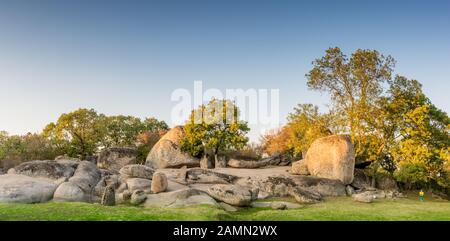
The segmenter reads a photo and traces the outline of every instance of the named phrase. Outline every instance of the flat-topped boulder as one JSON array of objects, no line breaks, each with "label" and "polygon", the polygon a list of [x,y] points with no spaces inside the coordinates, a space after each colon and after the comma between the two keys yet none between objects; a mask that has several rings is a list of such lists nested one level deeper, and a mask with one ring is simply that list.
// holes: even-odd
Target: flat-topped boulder
[{"label": "flat-topped boulder", "polygon": [[321,201],[322,200],[322,196],[317,192],[312,191],[304,188],[299,187],[295,187],[295,188],[290,189],[290,195],[295,198],[296,201],[300,203],[316,203]]},{"label": "flat-topped boulder", "polygon": [[127,165],[121,168],[119,172],[123,179],[134,178],[152,179],[152,177],[154,173],[155,172],[153,168],[144,165],[134,164],[130,164],[132,165]]},{"label": "flat-topped boulder", "polygon": [[215,206],[218,206],[217,202],[205,192],[200,190],[189,188],[179,190],[170,192],[166,192],[155,194],[151,194],[147,195],[147,198],[143,206],[147,208],[160,207],[180,207],[194,205],[203,204],[207,204]]},{"label": "flat-topped boulder", "polygon": [[99,155],[97,161],[97,166],[102,169],[114,170],[118,172],[121,168],[127,165],[136,163],[137,150],[133,148],[117,147],[113,147],[111,148],[107,148],[102,151]]},{"label": "flat-topped boulder", "polygon": [[126,180],[126,183],[129,191],[132,192],[136,191],[137,190],[141,190],[147,193],[150,193],[151,189],[152,181],[148,179],[138,178],[130,178]]},{"label": "flat-topped boulder", "polygon": [[8,174],[20,174],[32,177],[39,177],[53,179],[55,180],[63,178],[69,178],[73,175],[78,164],[78,162],[65,162],[50,160],[38,160],[32,161],[22,163],[15,167],[8,170]]},{"label": "flat-topped boulder", "polygon": [[209,195],[218,200],[234,206],[249,206],[253,200],[257,199],[256,198],[253,190],[242,186],[227,184],[217,184],[209,187],[208,192]]},{"label": "flat-topped boulder", "polygon": [[0,202],[5,203],[39,203],[46,202],[52,199],[54,193],[58,185],[49,179],[30,177],[25,175],[15,174],[5,174],[0,176]]},{"label": "flat-topped boulder", "polygon": [[200,160],[191,156],[187,153],[181,150],[181,142],[184,135],[184,130],[182,126],[176,126],[164,135],[153,147],[147,157],[146,161],[146,165],[152,167],[156,169],[165,168],[179,168],[184,166],[191,167],[196,167],[200,166]]},{"label": "flat-topped boulder", "polygon": [[206,169],[197,168],[194,168],[186,170],[185,179],[185,180],[188,184],[199,183],[220,184],[228,184],[234,182],[237,178],[237,176],[226,174],[221,173]]}]

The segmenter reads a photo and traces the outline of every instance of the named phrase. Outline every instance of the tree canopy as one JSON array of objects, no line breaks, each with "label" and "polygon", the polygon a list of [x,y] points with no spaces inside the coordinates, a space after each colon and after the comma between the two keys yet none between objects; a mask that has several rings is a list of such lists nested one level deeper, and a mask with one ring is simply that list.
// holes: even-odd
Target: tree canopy
[{"label": "tree canopy", "polygon": [[213,99],[206,105],[202,105],[197,109],[193,110],[189,119],[184,128],[185,132],[185,136],[182,141],[182,149],[189,152],[192,156],[200,156],[210,150],[215,156],[220,152],[230,150],[243,148],[248,141],[246,134],[249,130],[247,123],[239,120],[239,110],[235,104],[228,100],[221,100]]}]

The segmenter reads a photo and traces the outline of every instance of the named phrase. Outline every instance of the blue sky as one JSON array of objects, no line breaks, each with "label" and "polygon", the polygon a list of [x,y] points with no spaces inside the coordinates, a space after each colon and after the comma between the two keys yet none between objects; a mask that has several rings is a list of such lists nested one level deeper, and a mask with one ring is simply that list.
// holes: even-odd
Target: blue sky
[{"label": "blue sky", "polygon": [[[450,109],[450,1],[229,1],[4,1],[0,1],[0,129],[15,134],[40,131],[46,124],[57,119],[59,115],[81,107],[93,108],[102,113],[132,115],[140,117],[153,116],[170,122],[170,110],[176,103],[170,101],[171,92],[178,88],[193,89],[193,80],[203,80],[204,88],[257,88],[280,88],[280,121],[284,122],[287,115],[297,103],[314,103],[324,108],[329,102],[328,96],[307,89],[305,75],[311,68],[311,61],[323,55],[326,48],[338,46],[349,55],[358,48],[375,49],[386,55],[392,55],[397,61],[395,72],[420,81],[426,93],[437,106],[448,113]],[[252,139],[257,140],[257,132],[253,131]]]}]

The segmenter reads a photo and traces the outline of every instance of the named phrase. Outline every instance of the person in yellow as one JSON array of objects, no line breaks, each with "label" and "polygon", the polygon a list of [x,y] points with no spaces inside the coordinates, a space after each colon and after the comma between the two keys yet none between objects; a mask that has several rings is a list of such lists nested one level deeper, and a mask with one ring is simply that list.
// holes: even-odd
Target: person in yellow
[{"label": "person in yellow", "polygon": [[423,202],[424,200],[424,194],[423,190],[420,190],[419,195],[419,201]]}]

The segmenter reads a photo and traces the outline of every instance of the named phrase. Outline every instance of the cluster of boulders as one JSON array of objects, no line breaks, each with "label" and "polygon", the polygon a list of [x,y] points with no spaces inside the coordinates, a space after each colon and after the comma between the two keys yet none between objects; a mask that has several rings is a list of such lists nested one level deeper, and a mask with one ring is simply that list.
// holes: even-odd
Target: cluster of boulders
[{"label": "cluster of boulders", "polygon": [[[110,148],[103,150],[96,159],[84,160],[62,156],[53,160],[25,162],[11,169],[5,174],[0,176],[0,202],[36,203],[51,201],[83,202],[100,203],[108,206],[125,203],[147,207],[180,207],[199,204],[207,204],[217,206],[229,211],[235,211],[239,207],[270,207],[274,209],[300,208],[302,204],[321,202],[327,196],[352,196],[356,202],[371,202],[376,198],[392,198],[401,196],[395,181],[386,177],[377,177],[375,181],[361,170],[355,169],[355,156],[353,146],[348,136],[337,135],[318,139],[311,146],[304,159],[293,163],[292,167],[285,167],[289,162],[282,156],[278,155],[257,161],[251,161],[232,158],[214,158],[215,163],[211,164],[211,159],[202,160],[191,156],[181,150],[180,145],[184,132],[182,127],[175,127],[160,139],[151,150],[144,165],[136,164],[136,151],[129,148]],[[260,202],[270,197],[293,197],[297,203],[285,202]],[[212,166],[233,168],[208,169]]]}]

